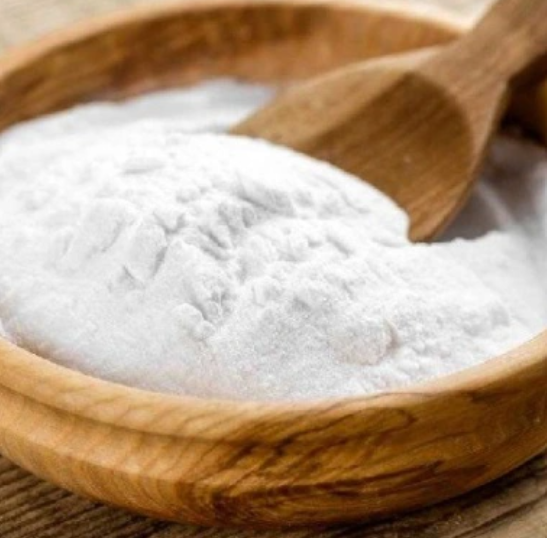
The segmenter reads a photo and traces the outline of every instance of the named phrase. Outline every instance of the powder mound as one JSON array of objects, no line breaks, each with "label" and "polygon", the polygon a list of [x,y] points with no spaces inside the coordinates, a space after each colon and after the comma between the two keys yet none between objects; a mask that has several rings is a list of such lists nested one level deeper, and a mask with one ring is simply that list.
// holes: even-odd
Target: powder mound
[{"label": "powder mound", "polygon": [[440,245],[411,245],[406,238],[408,221],[404,213],[376,189],[326,164],[264,142],[218,134],[187,134],[187,127],[171,122],[140,122],[104,129],[99,137],[83,133],[25,144],[9,143],[0,148],[0,249],[10,254],[0,259],[0,335],[59,363],[99,377],[147,389],[199,396],[270,400],[347,396],[387,390],[464,368],[503,352],[530,336],[530,328],[507,308],[497,292],[458,260],[468,252],[464,243],[449,250]]}]

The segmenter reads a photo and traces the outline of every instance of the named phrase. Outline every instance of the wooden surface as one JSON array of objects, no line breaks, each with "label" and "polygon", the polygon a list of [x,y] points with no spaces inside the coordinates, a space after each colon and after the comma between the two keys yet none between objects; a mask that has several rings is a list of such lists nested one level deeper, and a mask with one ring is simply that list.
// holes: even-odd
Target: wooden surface
[{"label": "wooden surface", "polygon": [[[314,531],[284,533],[286,537],[309,536],[361,536],[369,538],[460,537],[477,537],[540,538],[547,536],[546,521],[542,515],[547,502],[546,458],[540,458],[501,481],[452,503],[389,523],[373,526],[331,530],[324,534]],[[265,533],[236,533],[232,531],[212,531],[153,522],[80,500],[71,495],[40,482],[4,462],[0,470],[0,536],[144,536],[242,536],[280,536],[279,532]]]}]

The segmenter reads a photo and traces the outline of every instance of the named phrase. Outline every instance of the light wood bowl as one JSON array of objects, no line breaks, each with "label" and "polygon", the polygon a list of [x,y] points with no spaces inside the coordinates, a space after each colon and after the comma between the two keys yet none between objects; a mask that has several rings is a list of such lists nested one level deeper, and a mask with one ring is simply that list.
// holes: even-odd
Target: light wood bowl
[{"label": "light wood bowl", "polygon": [[[520,348],[473,369],[399,392],[355,399],[293,404],[241,403],[169,396],[145,392],[102,381],[66,369],[0,340],[0,449],[8,458],[47,480],[85,496],[161,518],[205,524],[261,527],[335,523],[382,517],[453,497],[496,478],[547,447],[547,336],[547,332]],[[196,0],[169,7],[148,7],[80,26],[5,57],[0,61],[0,129],[22,120],[93,99],[115,99],[158,88],[186,84],[208,77],[228,75],[270,83],[294,80],[367,57],[445,42],[461,31],[455,25],[387,9],[371,8],[356,2],[277,0],[256,3],[240,0]]]}]

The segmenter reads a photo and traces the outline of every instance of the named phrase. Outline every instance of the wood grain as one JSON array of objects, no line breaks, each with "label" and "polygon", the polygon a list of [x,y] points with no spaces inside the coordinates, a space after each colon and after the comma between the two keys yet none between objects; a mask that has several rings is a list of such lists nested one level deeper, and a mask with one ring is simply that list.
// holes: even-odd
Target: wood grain
[{"label": "wood grain", "polygon": [[[185,406],[181,407],[180,399],[164,399],[160,402],[153,395],[137,395],[135,391],[130,391],[137,399],[133,401],[126,390],[99,383],[101,387],[95,386],[95,382],[78,375],[66,373],[59,386],[58,368],[36,360],[26,354],[22,355],[18,352],[11,357],[14,362],[8,363],[13,351],[4,349],[3,358],[7,359],[0,374],[4,385],[1,410],[8,426],[1,436],[8,449],[13,451],[13,457],[22,459],[31,468],[47,467],[42,474],[52,474],[62,475],[76,473],[86,482],[85,487],[101,492],[103,488],[122,490],[124,495],[132,497],[143,493],[165,495],[165,491],[146,491],[147,483],[142,481],[137,492],[116,483],[115,474],[109,474],[109,483],[93,482],[97,477],[92,475],[97,469],[104,470],[108,465],[108,461],[103,460],[97,447],[101,447],[111,439],[112,427],[123,430],[115,435],[123,435],[131,444],[141,448],[148,433],[160,437],[160,443],[153,446],[162,452],[184,428],[189,427],[190,442],[194,443],[201,432],[202,437],[201,444],[210,441],[211,431],[206,432],[207,428],[213,428],[217,436],[224,437],[233,427],[223,414],[222,404],[210,403],[212,407],[200,410],[200,416],[196,416],[192,426]],[[469,402],[480,407],[491,405],[492,409],[484,435],[488,440],[488,449],[494,452],[496,443],[511,442],[522,438],[534,440],[539,433],[534,426],[537,420],[541,420],[544,410],[540,381],[545,373],[538,366],[538,359],[542,357],[543,343],[536,345],[538,355],[531,357],[533,363],[514,365],[522,358],[519,354],[509,358],[503,364],[498,363],[498,371],[492,370],[485,378],[486,388],[473,385],[473,379],[459,378],[467,389],[460,391],[456,390],[450,403],[456,411],[464,409]],[[393,432],[397,436],[398,407],[386,405],[382,413],[377,414],[376,404],[359,418],[350,404],[349,408],[315,409],[312,414],[294,415],[295,409],[278,410],[273,423],[264,432],[264,425],[262,421],[248,423],[234,440],[252,438],[259,446],[252,444],[248,465],[254,457],[262,458],[261,450],[287,451],[291,457],[300,458],[304,464],[310,464],[308,441],[296,438],[287,443],[286,434],[289,430],[294,437],[295,430],[301,433],[301,427],[317,426],[317,416],[324,421],[320,432],[309,431],[310,439],[336,441],[337,432],[344,434],[344,420],[365,419],[361,427],[365,429],[368,422],[378,434],[378,421],[390,431],[390,422],[396,426],[382,441],[386,441]],[[374,527],[341,529],[333,532],[329,535],[378,536],[405,536],[414,531],[414,536],[441,536],[437,532],[445,532],[447,536],[470,536],[471,528],[465,529],[466,524],[458,525],[460,511],[465,509],[465,505],[454,503],[420,515],[402,520],[400,525],[391,526],[386,524]],[[155,528],[144,520],[127,518],[120,524],[125,534],[143,536],[161,535],[166,536],[187,535],[191,532],[204,536],[206,532],[162,524]],[[407,397],[415,403],[419,425],[421,418],[425,421],[417,428],[428,429],[436,426],[427,421],[433,409],[429,405],[439,391],[445,393],[447,387],[441,385],[426,387],[420,392]],[[496,532],[497,525],[506,520],[506,506],[500,506],[496,505],[491,511],[486,510],[484,517],[476,526],[483,536],[494,535],[486,533]],[[117,466],[123,458],[123,465],[130,472],[143,467],[131,449],[123,453],[124,442],[115,444]],[[61,416],[67,413],[80,415],[86,435],[75,442],[70,433],[73,424]],[[367,457],[370,453],[365,453],[372,445],[363,444],[359,438],[364,430],[354,429],[349,423],[348,427],[354,434],[355,438],[349,440],[357,454]],[[522,506],[542,503],[543,495],[532,488],[528,488],[529,499],[525,502],[522,490],[516,496]],[[501,451],[495,454],[503,462],[494,462],[498,467],[506,465],[512,466],[515,462],[509,460],[519,457],[511,450]],[[510,372],[514,374],[516,384],[500,392],[498,381]],[[473,436],[460,439],[467,449],[472,448],[474,456],[480,455],[481,443],[475,444]],[[336,458],[326,450],[322,467],[327,470],[338,467]],[[243,408],[237,409],[237,419],[246,418],[249,414],[257,421],[256,409]],[[93,532],[107,534],[105,530],[73,529],[74,535],[91,536]],[[28,536],[34,536],[37,528],[45,537],[49,531],[39,524],[33,527],[31,522],[27,532]],[[45,506],[56,506],[63,502],[61,493],[54,493],[52,503],[45,499]],[[156,414],[160,405],[162,419],[157,423],[146,411],[150,405]],[[515,519],[511,519],[512,523],[509,531],[527,532],[527,524],[515,525]],[[113,519],[106,518],[115,533],[116,517],[126,518],[118,512],[109,512]],[[227,459],[226,473],[239,473],[242,469],[233,469],[234,462]],[[517,401],[522,407],[514,407],[515,417],[504,413],[505,406],[511,407]],[[100,515],[103,509],[84,502],[85,510],[98,511]],[[448,447],[448,458],[451,451],[460,453],[457,436],[454,447]],[[317,530],[310,533],[293,534],[293,536],[318,536]],[[9,393],[14,390],[24,395],[20,398],[12,398]],[[355,477],[355,466],[347,468],[353,480]],[[28,421],[24,428],[20,428],[21,415]],[[226,499],[216,498],[223,510],[232,508],[221,506]],[[505,419],[514,424],[512,429],[507,429]],[[157,471],[155,462],[149,462],[150,469]],[[528,396],[524,394],[524,388],[533,387]],[[492,491],[487,488],[481,493],[481,497],[491,495],[485,492]],[[59,106],[57,101],[48,96],[53,106]],[[352,500],[346,497],[343,501],[351,507]],[[124,526],[130,529],[132,525],[136,526],[134,531],[124,531]],[[284,468],[276,469],[274,464],[273,471],[281,474]],[[537,438],[537,449],[545,442]],[[269,414],[271,410],[266,409],[260,419]],[[161,485],[156,481],[154,490],[159,490]],[[472,521],[472,510],[468,514],[468,522]],[[86,519],[92,527],[94,517]],[[537,464],[531,475],[536,478]],[[444,519],[446,524],[431,523]],[[44,425],[44,416],[52,421]],[[208,462],[198,461],[202,468]],[[428,451],[427,443],[420,449]],[[184,463],[192,468],[193,461]],[[382,402],[376,401],[377,407],[382,407]],[[325,445],[322,441],[320,450],[324,450]],[[37,452],[37,446],[42,452],[42,457]],[[445,507],[456,507],[453,512]],[[23,484],[30,479],[22,477]],[[0,524],[3,524],[3,515],[0,515]],[[470,497],[470,502],[480,497]],[[513,509],[517,502],[513,497]],[[347,434],[342,437],[348,442]],[[128,91],[135,91],[128,85]],[[529,528],[537,531],[537,526]],[[277,503],[274,495],[272,502]],[[264,440],[265,446],[259,445]],[[524,506],[522,513],[527,513]],[[85,427],[91,422],[90,428]],[[469,481],[464,475],[463,480]],[[130,413],[123,416],[130,409]],[[388,415],[382,416],[385,411]]]},{"label": "wood grain", "polygon": [[504,478],[459,499],[395,520],[373,525],[356,525],[325,530],[309,529],[290,531],[237,531],[229,529],[209,529],[188,525],[171,524],[138,516],[83,499],[40,480],[4,460],[0,460],[0,533],[3,538],[240,538],[545,538],[547,534],[547,457],[542,456]]}]

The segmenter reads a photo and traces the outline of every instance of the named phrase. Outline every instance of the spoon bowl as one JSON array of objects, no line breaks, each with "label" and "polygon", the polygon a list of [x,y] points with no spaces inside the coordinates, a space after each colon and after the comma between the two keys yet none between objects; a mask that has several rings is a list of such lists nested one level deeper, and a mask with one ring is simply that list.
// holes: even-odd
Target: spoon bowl
[{"label": "spoon bowl", "polygon": [[[500,476],[547,447],[547,338],[546,333],[521,347],[477,367],[439,380],[388,394],[360,398],[299,403],[228,402],[151,393],[103,381],[67,369],[0,339],[0,452],[40,477],[88,497],[159,518],[210,525],[265,527],[330,524],[384,517],[456,496]],[[90,100],[117,99],[155,89],[178,86],[217,76],[232,76],[274,84],[309,78],[358,60],[444,43],[455,37],[462,29],[448,22],[384,8],[334,0],[267,0],[259,3],[236,0],[201,0],[168,7],[150,6],[81,25],[0,58],[0,127]]]},{"label": "spoon bowl", "polygon": [[[236,134],[265,138],[280,145],[285,145],[335,165],[364,179],[395,200],[411,217],[410,238],[417,241],[430,239],[441,232],[465,202],[472,186],[479,161],[468,116],[451,94],[428,79],[417,75],[415,70],[428,63],[438,52],[438,48],[391,56],[344,67],[303,84],[286,93],[231,130]],[[416,95],[411,99],[406,99],[411,91]]]}]

